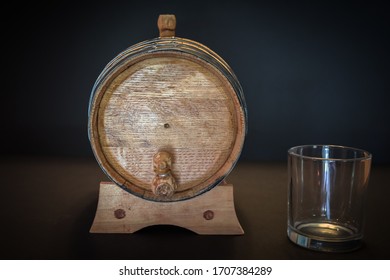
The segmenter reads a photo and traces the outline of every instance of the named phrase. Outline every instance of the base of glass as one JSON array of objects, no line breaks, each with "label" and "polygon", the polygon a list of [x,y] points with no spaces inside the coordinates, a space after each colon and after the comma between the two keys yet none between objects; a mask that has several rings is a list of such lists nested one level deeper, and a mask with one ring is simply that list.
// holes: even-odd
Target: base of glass
[{"label": "base of glass", "polygon": [[290,240],[296,244],[303,247],[314,250],[328,252],[346,252],[358,249],[361,245],[361,238],[357,238],[356,233],[352,230],[346,227],[340,225],[328,223],[304,223],[299,225],[296,229],[289,226],[287,230],[287,234]]}]

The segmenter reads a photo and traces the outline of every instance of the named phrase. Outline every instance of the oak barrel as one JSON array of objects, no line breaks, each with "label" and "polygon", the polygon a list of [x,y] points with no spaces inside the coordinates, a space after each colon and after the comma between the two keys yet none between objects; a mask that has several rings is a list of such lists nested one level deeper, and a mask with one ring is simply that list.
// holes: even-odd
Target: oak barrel
[{"label": "oak barrel", "polygon": [[175,37],[176,18],[172,15],[159,16],[158,24],[160,31],[160,37],[131,46],[113,59],[104,69],[95,83],[91,94],[89,108],[88,133],[92,149],[98,163],[107,176],[120,187],[133,194],[148,200],[159,201],[178,201],[191,198],[209,190],[221,182],[230,172],[239,158],[244,142],[247,126],[246,107],[242,87],[232,70],[224,60],[206,46],[192,40]]}]

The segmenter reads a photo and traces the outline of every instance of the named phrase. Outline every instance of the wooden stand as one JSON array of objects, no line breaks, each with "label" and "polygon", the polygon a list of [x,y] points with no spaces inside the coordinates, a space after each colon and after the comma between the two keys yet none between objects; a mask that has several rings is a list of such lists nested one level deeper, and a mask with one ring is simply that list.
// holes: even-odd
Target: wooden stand
[{"label": "wooden stand", "polygon": [[158,202],[146,200],[129,193],[110,182],[101,182],[98,205],[95,218],[90,231],[92,233],[133,233],[148,226],[165,224],[168,225],[173,225],[185,228],[199,234],[210,235],[238,235],[245,234],[237,218],[234,206],[233,193],[233,185],[230,184],[217,186],[202,195],[186,200],[174,202]]}]

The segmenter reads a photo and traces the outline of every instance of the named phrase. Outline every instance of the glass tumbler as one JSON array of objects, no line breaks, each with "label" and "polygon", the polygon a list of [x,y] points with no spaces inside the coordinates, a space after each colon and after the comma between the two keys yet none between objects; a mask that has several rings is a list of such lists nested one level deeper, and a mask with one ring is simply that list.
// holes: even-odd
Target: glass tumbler
[{"label": "glass tumbler", "polygon": [[315,250],[334,252],[350,251],[356,249],[360,246],[363,235],[366,193],[368,184],[372,157],[369,152],[354,148],[331,145],[307,145],[289,148],[288,153],[288,224],[287,233],[290,240],[300,246]]}]

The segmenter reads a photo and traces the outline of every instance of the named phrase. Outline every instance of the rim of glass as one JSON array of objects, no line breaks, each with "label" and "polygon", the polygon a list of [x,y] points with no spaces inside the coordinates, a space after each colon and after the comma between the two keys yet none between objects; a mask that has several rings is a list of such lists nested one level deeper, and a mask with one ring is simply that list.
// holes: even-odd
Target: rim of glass
[{"label": "rim of glass", "polygon": [[[373,155],[369,152],[365,150],[357,148],[347,146],[337,145],[314,144],[312,145],[301,145],[292,147],[288,149],[288,154],[293,156],[314,160],[318,160],[339,161],[350,161],[367,160],[371,160]],[[317,148],[319,147],[325,147],[341,149],[349,150],[351,151],[363,153],[364,156],[351,158],[346,158],[328,157],[330,158],[324,157],[319,157],[304,155],[297,153],[297,149],[310,148]]]}]

